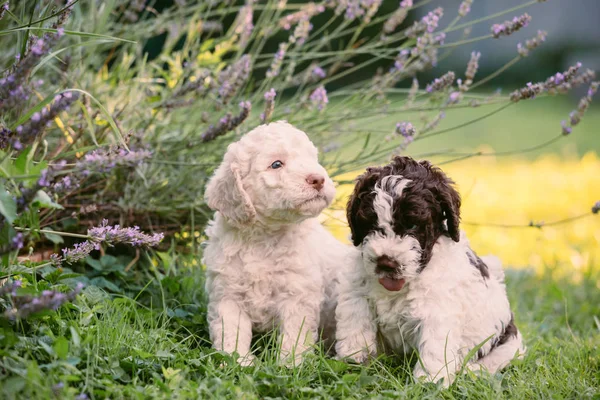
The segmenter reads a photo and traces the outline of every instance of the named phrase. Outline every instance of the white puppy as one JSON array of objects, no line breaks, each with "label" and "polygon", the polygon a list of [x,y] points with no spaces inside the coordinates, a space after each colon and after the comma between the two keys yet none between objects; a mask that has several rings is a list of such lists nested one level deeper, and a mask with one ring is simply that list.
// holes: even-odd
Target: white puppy
[{"label": "white puppy", "polygon": [[377,350],[377,331],[383,340],[379,344],[385,352],[396,353],[417,350],[420,358],[414,370],[414,378],[435,381],[445,377],[444,384],[449,385],[462,367],[469,352],[481,345],[467,367],[475,370],[484,369],[492,373],[506,366],[515,356],[525,351],[520,333],[515,326],[506,293],[503,270],[499,260],[492,257],[485,262],[470,248],[467,238],[459,232],[460,197],[443,172],[426,161],[417,162],[407,157],[396,157],[391,164],[381,168],[370,168],[359,178],[347,209],[354,244],[361,252],[356,257],[353,271],[347,274],[341,282],[336,316],[338,325],[336,349],[339,357],[349,357],[359,362],[364,361]]},{"label": "white puppy", "polygon": [[207,268],[208,318],[210,335],[214,348],[230,353],[238,352],[242,364],[251,364],[253,357],[250,353],[252,333],[278,328],[280,333],[281,359],[288,363],[298,363],[305,352],[311,348],[317,339],[320,320],[330,339],[335,326],[335,288],[338,270],[349,262],[343,260],[352,249],[337,241],[315,218],[332,202],[335,194],[334,184],[318,161],[316,148],[305,134],[286,122],[280,121],[256,128],[228,147],[223,161],[208,184],[205,195],[208,206],[217,211],[206,232],[209,237],[203,260]]}]

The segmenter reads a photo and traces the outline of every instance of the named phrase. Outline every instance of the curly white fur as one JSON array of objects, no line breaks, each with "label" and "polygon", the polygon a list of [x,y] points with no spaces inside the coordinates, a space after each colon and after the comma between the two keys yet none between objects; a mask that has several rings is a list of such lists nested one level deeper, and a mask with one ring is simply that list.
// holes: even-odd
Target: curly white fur
[{"label": "curly white fur", "polygon": [[[209,206],[217,211],[206,232],[209,237],[203,260],[207,268],[208,319],[211,338],[214,348],[230,353],[238,352],[241,363],[250,363],[254,357],[250,354],[252,331],[262,332],[278,328],[280,333],[281,359],[288,363],[299,363],[304,353],[312,347],[317,338],[319,324],[330,339],[334,332],[335,288],[339,271],[349,262],[345,260],[352,248],[341,244],[315,218],[334,200],[335,186],[317,159],[317,150],[305,133],[282,121],[257,127],[228,148],[224,159],[207,186],[206,197]],[[310,184],[310,177],[323,177],[322,187]],[[272,168],[274,161],[282,161],[283,167]]]},{"label": "curly white fur", "polygon": [[[336,350],[339,357],[348,357],[358,362],[364,362],[379,349],[388,353],[403,353],[417,349],[420,359],[414,370],[414,377],[434,381],[444,378],[445,385],[449,385],[462,366],[464,358],[470,350],[484,343],[480,350],[484,356],[468,364],[468,368],[475,370],[483,369],[493,373],[506,366],[517,354],[526,352],[519,332],[502,345],[491,350],[493,342],[512,317],[506,294],[502,269],[497,259],[483,257],[490,268],[490,278],[484,280],[477,270],[470,264],[466,254],[470,250],[468,241],[463,234],[459,244],[444,236],[440,238],[434,248],[431,261],[423,271],[417,274],[407,274],[407,283],[401,291],[396,292],[385,290],[379,283],[369,256],[373,249],[356,256],[353,270],[341,280],[336,319],[338,324]],[[378,344],[376,338],[378,330],[383,340]],[[401,245],[397,249],[402,252]]]},{"label": "curly white fur", "polygon": [[[486,370],[493,373],[509,364],[514,357],[525,352],[521,335],[512,322],[512,316],[504,282],[504,275],[500,260],[491,256],[483,258],[487,266],[486,276],[475,268],[470,257],[476,258],[463,231],[458,243],[443,234],[433,246],[431,259],[423,269],[420,264],[422,247],[412,235],[396,235],[391,227],[393,223],[393,198],[388,192],[400,196],[409,181],[401,176],[386,176],[374,189],[375,196],[372,206],[377,215],[379,229],[368,234],[358,248],[351,271],[341,276],[337,310],[336,352],[339,358],[350,358],[357,362],[364,362],[379,351],[390,353],[402,353],[417,349],[420,359],[414,370],[414,378],[437,381],[443,377],[445,386],[450,384],[462,367],[469,352],[481,345],[473,359],[466,366],[473,370]],[[401,276],[406,282],[402,288],[396,291],[387,290],[380,284],[381,272],[377,272],[377,260],[386,256],[401,266]],[[513,330],[507,335],[506,327],[510,324]]]}]

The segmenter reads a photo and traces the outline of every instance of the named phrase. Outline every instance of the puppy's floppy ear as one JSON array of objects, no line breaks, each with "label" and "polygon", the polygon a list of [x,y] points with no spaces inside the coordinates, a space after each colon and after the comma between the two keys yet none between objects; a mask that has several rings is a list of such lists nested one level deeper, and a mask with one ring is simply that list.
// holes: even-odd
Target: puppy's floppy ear
[{"label": "puppy's floppy ear", "polygon": [[448,232],[450,237],[456,242],[460,242],[460,232],[459,228],[460,220],[460,213],[461,199],[459,194],[453,186],[454,182],[449,178],[438,168],[431,168],[438,177],[439,181],[436,185],[438,200],[440,203],[447,221]]},{"label": "puppy's floppy ear", "polygon": [[[351,233],[352,242],[356,246],[360,245],[371,228],[369,221],[374,218],[376,222],[376,217],[374,209],[363,204],[370,201],[372,204],[373,189],[381,173],[381,168],[375,167],[369,167],[366,172],[357,178],[355,187],[349,199],[346,210],[347,218]],[[371,200],[367,200],[370,196]]]},{"label": "puppy's floppy ear", "polygon": [[222,162],[213,175],[207,185],[205,192],[205,200],[210,208],[219,212],[232,222],[241,225],[253,222],[256,216],[256,212],[249,194],[244,190],[241,174],[241,166],[237,155],[239,151],[237,143],[233,143],[228,146],[227,151]]}]

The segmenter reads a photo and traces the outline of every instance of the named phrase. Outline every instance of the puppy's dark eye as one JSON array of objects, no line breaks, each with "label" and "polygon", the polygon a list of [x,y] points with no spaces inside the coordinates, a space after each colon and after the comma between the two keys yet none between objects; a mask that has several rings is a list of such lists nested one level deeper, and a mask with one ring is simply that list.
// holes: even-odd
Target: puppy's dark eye
[{"label": "puppy's dark eye", "polygon": [[278,169],[283,167],[283,162],[282,162],[278,160],[272,163],[270,167],[273,169]]}]

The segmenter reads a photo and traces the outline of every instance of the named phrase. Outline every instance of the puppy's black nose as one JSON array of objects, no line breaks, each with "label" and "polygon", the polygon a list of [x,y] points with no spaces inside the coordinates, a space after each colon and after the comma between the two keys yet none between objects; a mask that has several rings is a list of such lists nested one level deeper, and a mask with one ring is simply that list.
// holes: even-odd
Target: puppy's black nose
[{"label": "puppy's black nose", "polygon": [[322,189],[324,185],[325,179],[322,175],[316,174],[311,174],[306,177],[306,182],[311,185],[318,191]]},{"label": "puppy's black nose", "polygon": [[387,255],[383,255],[376,259],[376,273],[386,273],[395,272],[400,267],[399,263]]}]

